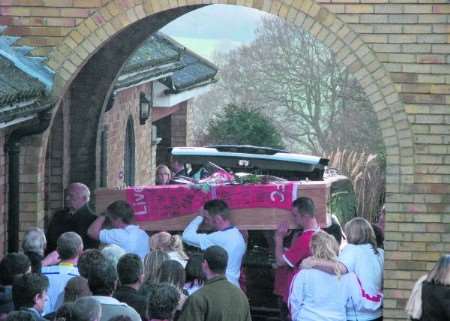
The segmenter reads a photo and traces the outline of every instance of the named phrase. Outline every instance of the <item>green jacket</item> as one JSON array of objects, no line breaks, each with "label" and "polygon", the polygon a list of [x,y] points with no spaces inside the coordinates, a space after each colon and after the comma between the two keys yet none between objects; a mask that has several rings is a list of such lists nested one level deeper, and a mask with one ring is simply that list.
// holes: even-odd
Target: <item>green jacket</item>
[{"label": "green jacket", "polygon": [[185,303],[182,310],[178,321],[251,321],[250,310],[248,300],[246,296],[241,289],[232,284],[226,280],[225,276],[218,276],[206,281],[204,286],[189,297]]}]

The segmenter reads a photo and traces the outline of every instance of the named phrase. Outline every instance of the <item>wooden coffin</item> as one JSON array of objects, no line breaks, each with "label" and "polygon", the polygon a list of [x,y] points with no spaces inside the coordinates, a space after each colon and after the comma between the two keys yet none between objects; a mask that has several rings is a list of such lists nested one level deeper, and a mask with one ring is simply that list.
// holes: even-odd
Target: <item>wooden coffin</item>
[{"label": "wooden coffin", "polygon": [[[265,230],[276,229],[278,224],[285,221],[289,222],[291,229],[296,227],[293,221],[290,208],[248,208],[232,209],[231,213],[233,224],[242,229],[253,230]],[[316,207],[316,216],[320,225],[323,227],[330,224],[330,219],[327,215],[327,205],[329,194],[329,187],[327,183],[323,181],[317,182],[307,181],[309,182],[298,182],[297,189],[297,197],[306,196],[312,198]],[[148,231],[158,231],[162,230],[171,231],[181,231],[197,214],[201,207],[199,204],[197,209],[188,213],[182,213],[178,212],[172,208],[170,217],[146,220],[139,217],[138,224]],[[127,201],[127,190],[109,189],[98,189],[95,194],[96,200],[96,210],[98,214],[104,212],[108,205],[113,202],[119,200]],[[164,187],[146,186],[145,188],[150,190],[158,188],[158,193],[164,192]],[[185,198],[181,200],[174,198],[171,199],[172,204],[175,202],[190,202],[191,200]],[[184,185],[178,185],[179,188],[188,188]],[[169,185],[172,189],[177,187]],[[229,189],[234,187],[230,185]]]}]

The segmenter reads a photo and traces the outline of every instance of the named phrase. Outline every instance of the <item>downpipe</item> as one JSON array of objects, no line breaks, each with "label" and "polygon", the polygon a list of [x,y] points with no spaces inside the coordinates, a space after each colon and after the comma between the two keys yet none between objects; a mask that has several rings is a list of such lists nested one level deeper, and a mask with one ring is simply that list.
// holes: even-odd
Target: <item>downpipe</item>
[{"label": "downpipe", "polygon": [[8,154],[8,185],[9,189],[8,196],[8,227],[7,231],[8,239],[8,252],[17,252],[19,249],[19,226],[20,222],[19,218],[20,200],[20,149],[21,145],[20,143],[22,138],[43,133],[50,125],[52,114],[48,111],[53,106],[49,106],[48,110],[39,113],[38,116],[38,122],[32,121],[28,124],[14,130],[9,136],[5,147]]}]

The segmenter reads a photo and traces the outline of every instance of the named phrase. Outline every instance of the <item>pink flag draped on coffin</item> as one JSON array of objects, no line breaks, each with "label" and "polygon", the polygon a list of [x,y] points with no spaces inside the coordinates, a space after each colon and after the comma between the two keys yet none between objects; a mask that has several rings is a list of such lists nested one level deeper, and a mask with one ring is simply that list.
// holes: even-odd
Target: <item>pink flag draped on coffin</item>
[{"label": "pink flag draped on coffin", "polygon": [[256,184],[234,185],[212,185],[199,187],[198,185],[174,185],[154,186],[132,187],[126,189],[127,200],[134,209],[137,221],[155,221],[193,214],[198,212],[206,201],[214,199],[221,199],[227,202],[231,209],[262,208],[276,208],[290,210],[292,205],[292,201],[297,197],[297,184],[293,182],[278,184]]}]

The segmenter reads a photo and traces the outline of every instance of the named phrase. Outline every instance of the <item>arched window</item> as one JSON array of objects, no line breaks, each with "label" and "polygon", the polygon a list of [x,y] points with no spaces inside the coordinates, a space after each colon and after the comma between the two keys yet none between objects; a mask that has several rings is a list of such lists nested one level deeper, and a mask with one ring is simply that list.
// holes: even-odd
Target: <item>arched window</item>
[{"label": "arched window", "polygon": [[135,178],[135,136],[134,131],[133,120],[131,116],[130,116],[127,122],[125,141],[124,152],[124,183],[128,186],[134,186]]}]

